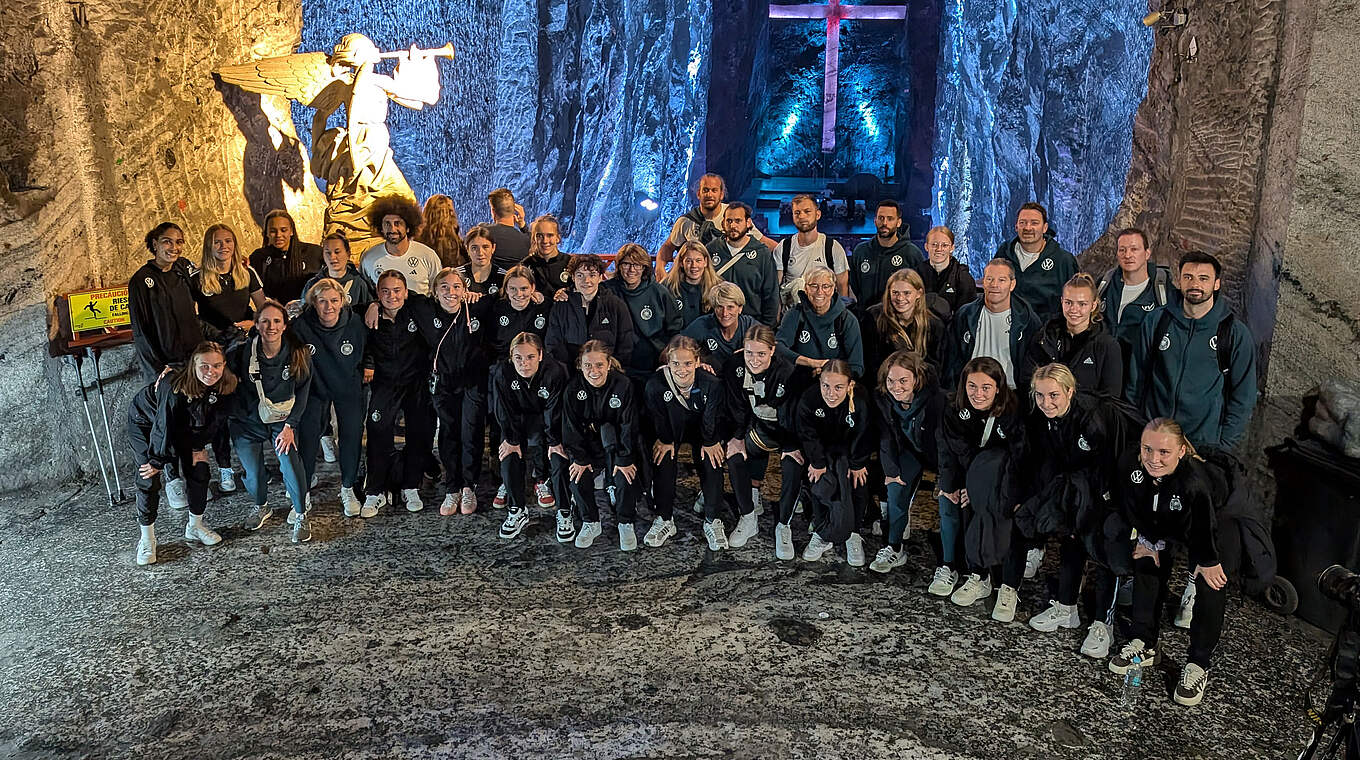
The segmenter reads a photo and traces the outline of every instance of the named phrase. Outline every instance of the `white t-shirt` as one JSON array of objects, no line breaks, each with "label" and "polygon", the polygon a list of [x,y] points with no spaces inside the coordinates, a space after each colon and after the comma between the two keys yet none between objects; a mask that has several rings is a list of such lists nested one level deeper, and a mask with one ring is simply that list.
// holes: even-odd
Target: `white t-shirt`
[{"label": "white t-shirt", "polygon": [[993,358],[1001,364],[1010,387],[1015,389],[1015,375],[1011,357],[1010,340],[1011,318],[1011,309],[996,314],[984,306],[981,310],[971,358],[986,357]]},{"label": "white t-shirt", "polygon": [[[826,265],[824,254],[826,235],[820,232],[812,244],[806,247],[799,246],[797,234],[787,239],[789,246],[789,264],[788,271],[784,271],[783,250],[783,242],[775,249],[774,254],[777,269],[783,271],[782,282],[787,283],[803,276],[808,269],[817,265]],[[838,275],[848,271],[848,260],[844,249],[839,242],[833,239],[831,245],[832,271]]]},{"label": "white t-shirt", "polygon": [[1042,248],[1037,252],[1028,254],[1018,242],[1012,247],[1019,263],[1021,271],[1025,271],[1036,262],[1043,252]]},{"label": "white t-shirt", "polygon": [[1127,284],[1123,284],[1120,303],[1115,320],[1122,320],[1122,314],[1125,308],[1143,294],[1146,290],[1153,279],[1149,277],[1139,284],[1131,286]]},{"label": "white t-shirt", "polygon": [[380,243],[365,251],[361,258],[361,270],[375,285],[383,272],[393,269],[400,271],[406,276],[408,290],[427,296],[432,293],[434,277],[442,267],[438,255],[425,244],[412,240],[408,245],[406,253],[401,256],[388,255],[384,243]]}]

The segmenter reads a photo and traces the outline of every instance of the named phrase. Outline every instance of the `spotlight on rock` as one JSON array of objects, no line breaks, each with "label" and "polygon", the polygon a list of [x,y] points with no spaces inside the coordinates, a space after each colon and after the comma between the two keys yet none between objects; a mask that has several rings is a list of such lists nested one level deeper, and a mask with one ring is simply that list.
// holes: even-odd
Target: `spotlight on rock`
[{"label": "spotlight on rock", "polygon": [[646,191],[635,191],[634,196],[634,200],[638,207],[644,212],[649,215],[658,211],[660,207],[659,202]]}]

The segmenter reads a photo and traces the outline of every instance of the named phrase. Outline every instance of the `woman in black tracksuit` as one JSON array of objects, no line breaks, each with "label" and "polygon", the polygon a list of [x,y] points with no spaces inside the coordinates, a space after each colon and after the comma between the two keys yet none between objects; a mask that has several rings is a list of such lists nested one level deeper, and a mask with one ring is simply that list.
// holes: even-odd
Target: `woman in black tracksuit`
[{"label": "woman in black tracksuit", "polygon": [[[239,250],[235,232],[227,224],[214,224],[205,231],[200,268],[195,277],[192,291],[201,321],[232,339],[239,339],[252,327],[254,310],[264,303],[265,295],[257,274],[246,264],[245,257]],[[232,470],[229,426],[222,425],[212,447],[215,461],[219,469],[219,488],[224,493],[236,491],[236,483]]]},{"label": "woman in black tracksuit", "polygon": [[[522,332],[511,341],[509,351],[510,361],[497,367],[493,374],[494,409],[500,430],[498,457],[509,509],[499,534],[507,539],[516,537],[528,523],[529,513],[525,497],[526,461],[533,457],[533,472],[526,473],[535,478],[540,506],[548,509],[568,503],[567,456],[562,443],[562,402],[569,376],[567,368],[546,355],[542,338],[533,332]],[[575,538],[575,530],[570,508],[557,510],[557,540],[564,543]],[[542,492],[546,490],[551,498],[545,506]]]},{"label": "woman in black tracksuit", "polygon": [[601,285],[606,265],[600,257],[592,254],[572,255],[564,271],[572,285],[567,297],[554,301],[550,314],[545,341],[550,356],[564,364],[574,364],[578,360],[581,347],[590,340],[600,341],[623,367],[629,364],[635,340],[631,316],[625,303]]},{"label": "woman in black tracksuit", "polygon": [[490,229],[483,225],[477,225],[468,231],[463,240],[468,256],[468,262],[455,268],[464,278],[468,291],[492,297],[500,294],[507,271],[494,263],[495,245]]},{"label": "woman in black tracksuit", "polygon": [[[1030,617],[1029,625],[1042,633],[1081,626],[1077,603],[1089,553],[1087,541],[1103,534],[1105,520],[1111,510],[1106,497],[1120,452],[1125,448],[1125,426],[1105,399],[1082,391],[1069,368],[1061,364],[1050,364],[1037,368],[1030,381],[1035,406],[1026,416],[1026,448],[1020,507],[1016,517],[1017,532],[1011,558],[1036,542],[1041,546],[1049,536],[1056,536],[1060,543],[1056,598],[1047,610]],[[1099,587],[1090,591],[1093,623],[1082,650],[1086,655],[1103,657],[1108,652],[1109,634],[1104,611],[1113,589],[1109,572],[1101,569]]]},{"label": "woman in black tracksuit", "polygon": [[581,347],[578,368],[567,384],[564,401],[562,441],[570,462],[569,471],[574,507],[583,521],[574,539],[577,548],[587,548],[603,533],[597,503],[597,481],[612,484],[615,516],[618,522],[619,544],[622,551],[632,551],[638,547],[633,525],[639,488],[638,458],[638,420],[640,401],[635,397],[632,384],[602,341],[590,340]]},{"label": "woman in black tracksuit", "polygon": [[919,354],[937,375],[940,364],[940,339],[944,332],[944,326],[940,319],[929,309],[920,275],[912,269],[901,269],[888,278],[881,302],[868,307],[860,321],[866,372],[869,377],[876,377],[883,360],[896,351],[909,351]]},{"label": "woman in black tracksuit", "polygon": [[[366,498],[359,515],[366,518],[374,516],[388,501],[388,494],[400,490],[408,511],[419,511],[424,508],[418,490],[431,455],[436,420],[429,389],[430,375],[429,352],[414,312],[406,308],[409,293],[404,275],[398,270],[388,270],[379,276],[377,286],[379,311],[377,327],[370,330],[365,353],[365,377],[370,389],[366,427],[367,449]],[[399,453],[394,442],[397,418],[405,413],[405,447]]]},{"label": "woman in black tracksuit", "polygon": [[[550,304],[536,291],[532,271],[526,267],[516,265],[505,273],[499,297],[492,299],[488,316],[487,354],[492,361],[488,405],[493,410],[496,406],[497,375],[509,367],[511,343],[522,333],[529,333],[543,338],[546,333]],[[537,483],[535,490],[539,506],[544,509],[553,509],[557,503],[556,498],[546,482],[547,472],[540,467],[540,455],[529,459],[530,470]],[[508,496],[506,484],[501,482],[493,499],[493,508],[505,508]],[[494,442],[502,439],[498,416],[494,413],[489,416],[490,440]]]},{"label": "woman in black tracksuit", "polygon": [[[957,577],[955,573],[932,582],[929,593],[949,596],[956,605],[968,606],[990,597],[995,581],[1004,585],[992,617],[1003,616],[1007,608],[1014,615],[1016,578],[1001,576],[1000,566],[1007,557],[1012,537],[1012,521],[1016,503],[1017,473],[1024,449],[1024,425],[1016,396],[1007,383],[1005,373],[999,363],[988,357],[978,357],[965,364],[960,374],[958,387],[945,412],[941,426],[938,479],[945,560],[957,555],[957,544],[948,545],[962,538],[969,578],[950,594]],[[1023,576],[1023,556],[1018,573]]]},{"label": "woman in black tracksuit", "polygon": [[439,512],[446,516],[459,512],[468,515],[476,512],[475,488],[482,470],[490,359],[485,346],[490,325],[489,312],[496,299],[484,298],[469,304],[466,279],[455,268],[444,268],[435,277],[435,299],[411,294],[405,308],[413,315],[429,349],[430,391],[439,422],[438,445],[446,493]]},{"label": "woman in black tracksuit", "polygon": [[310,485],[320,447],[324,427],[334,411],[338,434],[341,481],[340,498],[343,514],[350,517],[359,515],[363,509],[354,490],[358,483],[364,421],[364,359],[369,332],[360,314],[354,310],[344,285],[332,278],[323,278],[314,282],[306,291],[306,308],[292,324],[293,331],[308,348],[312,358],[313,378],[307,406],[303,414],[298,444],[304,470],[304,481]]},{"label": "woman in black tracksuit", "polygon": [[222,537],[203,523],[208,487],[208,468],[204,448],[216,439],[218,430],[226,425],[231,399],[237,385],[237,378],[226,366],[225,352],[217,343],[203,342],[193,351],[186,367],[149,384],[133,398],[128,411],[128,433],[138,471],[137,515],[141,531],[136,551],[137,565],[155,564],[157,544],[154,529],[160,498],[159,472],[176,459],[187,482],[189,518],[184,531],[185,538],[209,546],[219,543]]},{"label": "woman in black tracksuit", "polygon": [[977,283],[967,264],[954,257],[955,239],[954,234],[947,226],[936,226],[929,230],[926,239],[926,260],[917,266],[917,272],[921,277],[927,293],[927,302],[933,313],[946,323],[960,308],[977,298]]},{"label": "woman in black tracksuit", "polygon": [[719,378],[700,368],[701,350],[697,341],[686,336],[675,336],[662,354],[667,362],[654,372],[644,390],[647,410],[655,436],[650,452],[654,469],[652,482],[657,515],[644,540],[649,546],[659,547],[677,533],[673,519],[680,445],[690,444],[692,459],[698,469],[705,510],[704,532],[711,550],[742,547],[756,532],[755,515],[750,513],[743,514],[729,539],[719,516],[723,503],[722,480],[723,445],[721,424],[725,409],[724,389]]},{"label": "woman in black tracksuit", "polygon": [[1029,359],[1032,367],[1055,363],[1065,365],[1075,377],[1076,385],[1083,390],[1116,398],[1122,395],[1124,371],[1122,350],[1117,339],[1105,328],[1095,280],[1087,273],[1079,273],[1063,286],[1061,316],[1050,319],[1030,344]]},{"label": "woman in black tracksuit", "polygon": [[780,452],[781,488],[777,521],[774,532],[777,559],[788,561],[795,558],[790,525],[806,469],[792,420],[797,398],[794,383],[796,366],[779,353],[774,329],[757,323],[746,331],[744,347],[735,353],[721,373],[727,393],[727,409],[730,420],[726,456],[730,482],[741,514],[759,515],[761,510],[759,489],[769,465],[770,453]]},{"label": "woman in black tracksuit", "polygon": [[812,505],[811,538],[801,557],[806,561],[816,561],[836,544],[844,542],[848,565],[859,567],[865,563],[863,542],[858,531],[864,519],[867,496],[868,465],[876,440],[872,434],[874,409],[868,397],[855,383],[849,362],[837,359],[826,363],[817,373],[817,384],[803,393],[796,410],[795,427],[801,449],[806,459]]},{"label": "woman in black tracksuit", "polygon": [[879,457],[887,486],[888,508],[888,527],[886,543],[869,566],[872,571],[886,573],[905,564],[906,558],[903,543],[909,524],[910,510],[925,470],[937,471],[938,437],[945,400],[944,394],[935,383],[922,356],[915,352],[900,350],[886,357],[878,371],[878,387],[874,395],[878,411]]},{"label": "woman in black tracksuit", "polygon": [[1134,561],[1133,604],[1129,629],[1131,640],[1109,662],[1110,671],[1123,675],[1136,655],[1146,669],[1161,660],[1157,647],[1161,614],[1166,602],[1168,581],[1174,566],[1172,545],[1186,545],[1195,574],[1196,591],[1186,662],[1174,693],[1176,703],[1194,706],[1201,701],[1206,687],[1211,658],[1222,633],[1227,578],[1219,558],[1216,530],[1216,507],[1225,497],[1226,484],[1212,473],[1212,467],[1200,460],[1176,421],[1158,417],[1145,426],[1139,445],[1121,457],[1114,481],[1116,505],[1138,535],[1131,554]]}]

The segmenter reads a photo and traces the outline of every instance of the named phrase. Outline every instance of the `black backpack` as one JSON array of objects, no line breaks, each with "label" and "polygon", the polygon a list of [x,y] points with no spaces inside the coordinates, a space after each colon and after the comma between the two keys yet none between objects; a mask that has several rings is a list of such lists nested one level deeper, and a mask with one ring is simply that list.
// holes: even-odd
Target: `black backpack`
[{"label": "black backpack", "polygon": [[722,232],[714,222],[705,218],[701,210],[696,207],[683,215],[683,218],[688,219],[696,224],[698,232],[698,238],[699,242],[706,246],[711,242],[723,237]]},{"label": "black backpack", "polygon": [[[834,272],[836,271],[833,263],[832,254],[833,245],[834,241],[830,235],[824,235],[824,243],[823,258],[826,266]],[[783,266],[783,271],[788,272],[791,255],[791,246],[792,236],[783,240],[780,244],[780,253]]]},{"label": "black backpack", "polygon": [[[1153,289],[1154,305],[1158,307],[1165,306],[1168,300],[1167,295],[1172,286],[1169,268],[1159,265],[1155,269],[1152,285]],[[1109,269],[1101,279],[1098,286],[1096,297],[1097,302],[1101,302],[1110,283],[1114,277],[1122,276],[1118,267]]]}]

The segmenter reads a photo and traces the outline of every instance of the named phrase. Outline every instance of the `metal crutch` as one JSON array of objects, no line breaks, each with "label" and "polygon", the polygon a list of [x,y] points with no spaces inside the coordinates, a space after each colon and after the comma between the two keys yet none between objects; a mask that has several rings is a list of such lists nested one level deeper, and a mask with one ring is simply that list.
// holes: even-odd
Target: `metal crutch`
[{"label": "metal crutch", "polygon": [[94,367],[96,375],[95,379],[108,447],[110,469],[112,470],[119,501],[121,504],[125,497],[118,471],[114,442],[111,436],[111,430],[107,411],[99,361],[101,352],[100,348],[94,348],[92,351]]},{"label": "metal crutch", "polygon": [[100,471],[110,506],[114,506],[113,494],[105,464],[101,445],[96,432],[89,406],[88,396],[83,378],[81,355],[76,354],[73,359],[77,373],[78,382],[80,393],[88,428],[95,451]]}]

